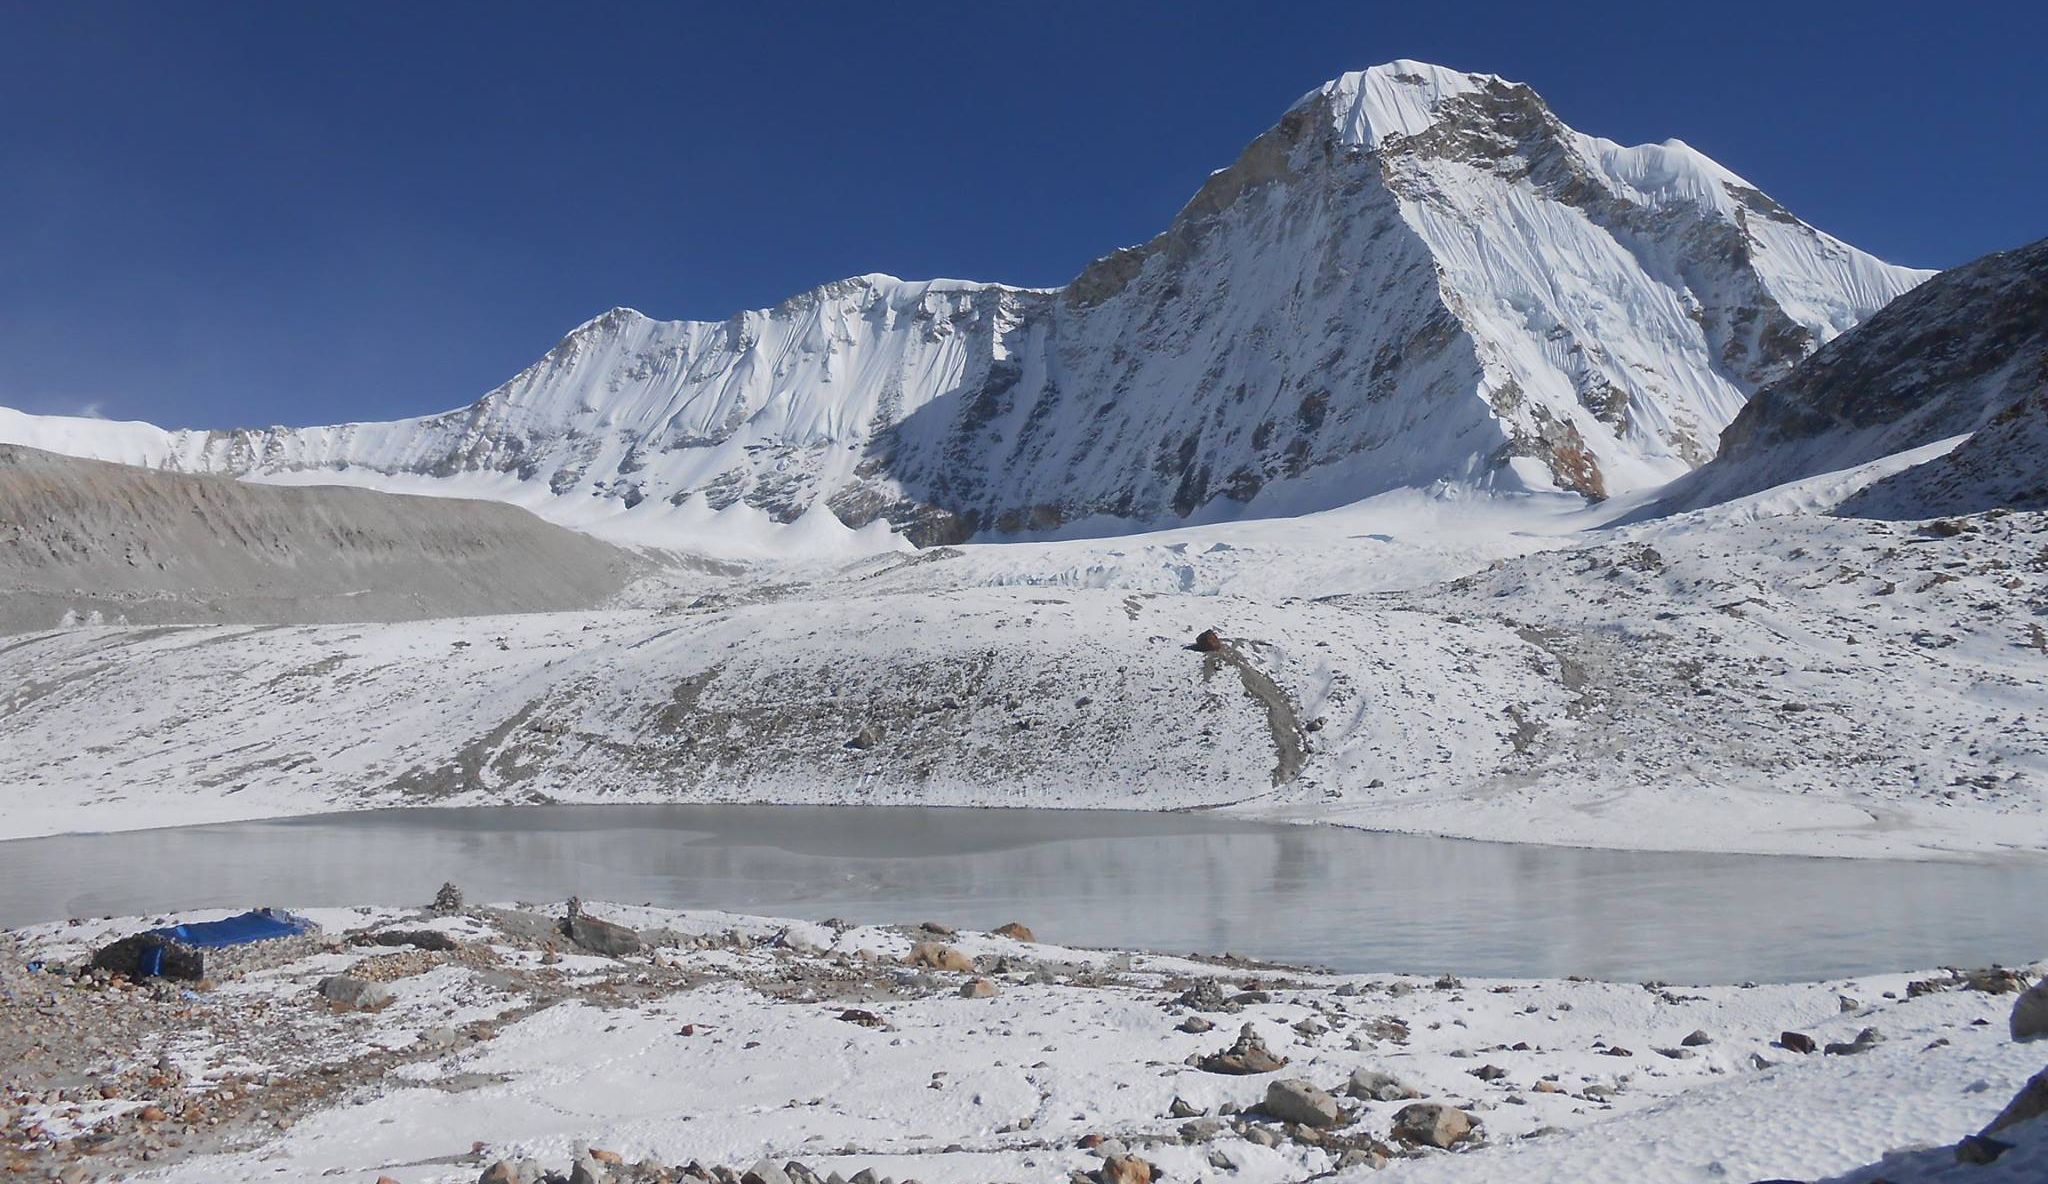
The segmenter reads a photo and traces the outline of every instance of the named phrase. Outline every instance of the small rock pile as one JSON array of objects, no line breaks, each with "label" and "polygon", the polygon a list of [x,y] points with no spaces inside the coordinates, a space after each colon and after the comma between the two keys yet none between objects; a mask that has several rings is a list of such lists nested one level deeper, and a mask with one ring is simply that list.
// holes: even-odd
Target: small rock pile
[{"label": "small rock pile", "polygon": [[1200,1058],[1196,1066],[1206,1072],[1228,1075],[1249,1075],[1278,1071],[1288,1063],[1287,1058],[1274,1055],[1265,1045],[1252,1024],[1247,1023],[1241,1028],[1238,1038],[1229,1048]]}]

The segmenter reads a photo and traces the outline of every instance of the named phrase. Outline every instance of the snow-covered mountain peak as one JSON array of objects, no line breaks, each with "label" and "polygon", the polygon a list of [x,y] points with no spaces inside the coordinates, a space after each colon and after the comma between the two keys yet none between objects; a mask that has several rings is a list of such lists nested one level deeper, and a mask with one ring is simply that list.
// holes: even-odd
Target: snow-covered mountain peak
[{"label": "snow-covered mountain peak", "polygon": [[1418,135],[1439,121],[1439,108],[1449,99],[1508,84],[1496,76],[1466,73],[1423,62],[1404,59],[1341,75],[1302,97],[1294,110],[1318,108],[1327,113],[1339,143],[1375,149],[1389,136]]},{"label": "snow-covered mountain peak", "polygon": [[921,543],[1053,531],[1117,532],[1193,519],[1285,515],[1334,507],[1397,489],[1571,492],[1594,498],[1666,481],[1702,462],[1750,393],[1923,278],[1830,239],[1680,140],[1630,148],[1569,129],[1526,84],[1405,60],[1342,76],[1313,91],[1204,183],[1161,235],[1098,260],[1057,291],[864,273],[714,322],[664,321],[621,307],[585,322],[512,380],[454,412],[389,423],[236,432],[48,431],[0,415],[0,439],[72,439],[88,455],[281,480],[326,479],[414,488],[423,480],[516,500],[558,520],[643,540],[688,523],[722,529],[736,508],[787,525],[822,505],[853,529],[884,521]]}]

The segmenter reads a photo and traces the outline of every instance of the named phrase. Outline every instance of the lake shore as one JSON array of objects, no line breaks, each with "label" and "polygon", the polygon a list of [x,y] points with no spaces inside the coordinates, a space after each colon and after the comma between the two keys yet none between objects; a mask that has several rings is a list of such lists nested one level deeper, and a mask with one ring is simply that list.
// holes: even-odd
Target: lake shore
[{"label": "lake shore", "polygon": [[1137,1160],[1170,1178],[1271,1183],[1392,1168],[1400,1180],[1810,1178],[1840,1175],[1903,1146],[1950,1144],[1993,1117],[2044,1061],[2041,1046],[2013,1043],[2005,1029],[2019,975],[1896,972],[1820,983],[1692,988],[1588,981],[1321,974],[1249,961],[1065,948],[1010,934],[831,924],[591,903],[581,915],[620,926],[563,930],[564,908],[311,909],[321,937],[286,962],[211,984],[127,984],[71,974],[101,944],[162,919],[125,918],[28,927],[0,944],[0,1006],[7,1009],[4,1153],[30,1178],[225,1181],[323,1177],[348,1183],[469,1184],[499,1162],[599,1180],[673,1180],[694,1161],[713,1180],[794,1161],[815,1174],[925,1182],[1135,1177]]}]

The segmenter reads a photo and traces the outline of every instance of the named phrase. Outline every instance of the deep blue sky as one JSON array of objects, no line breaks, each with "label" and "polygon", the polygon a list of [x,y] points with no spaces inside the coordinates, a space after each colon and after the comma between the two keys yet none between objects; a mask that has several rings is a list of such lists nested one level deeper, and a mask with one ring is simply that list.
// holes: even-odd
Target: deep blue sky
[{"label": "deep blue sky", "polygon": [[1199,184],[1305,91],[1345,70],[1407,56],[1529,81],[1578,129],[1628,142],[1685,138],[1813,222],[1892,261],[1940,267],[2048,234],[2048,7],[2038,3],[1670,4],[1434,3],[1256,4],[812,4],[110,3],[0,0],[0,404],[198,426],[320,422],[422,413],[466,403],[545,351],[567,328],[617,303],[664,317],[719,319],[833,278],[869,271],[1057,285],[1102,252],[1155,234]]}]

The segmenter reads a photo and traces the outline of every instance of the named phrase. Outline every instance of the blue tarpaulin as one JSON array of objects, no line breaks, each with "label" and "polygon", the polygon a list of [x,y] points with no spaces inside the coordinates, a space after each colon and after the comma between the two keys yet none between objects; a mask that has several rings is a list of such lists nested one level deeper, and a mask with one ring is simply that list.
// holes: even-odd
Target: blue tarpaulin
[{"label": "blue tarpaulin", "polygon": [[212,922],[183,924],[149,931],[150,935],[162,937],[195,948],[223,948],[308,933],[315,928],[310,921],[287,912],[269,909],[260,909]]}]

